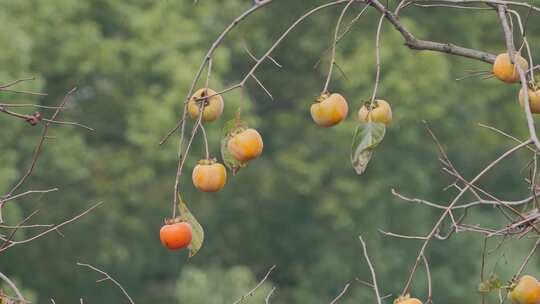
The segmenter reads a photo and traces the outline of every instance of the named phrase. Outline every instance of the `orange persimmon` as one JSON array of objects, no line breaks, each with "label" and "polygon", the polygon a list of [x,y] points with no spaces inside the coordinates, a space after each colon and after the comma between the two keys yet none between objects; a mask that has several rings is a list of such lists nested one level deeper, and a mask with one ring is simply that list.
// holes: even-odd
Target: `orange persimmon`
[{"label": "orange persimmon", "polygon": [[345,119],[348,113],[348,105],[346,99],[342,95],[335,93],[328,95],[329,94],[324,94],[319,97],[315,103],[311,105],[310,111],[312,118],[316,124],[322,127],[330,127],[335,125],[339,123]]}]

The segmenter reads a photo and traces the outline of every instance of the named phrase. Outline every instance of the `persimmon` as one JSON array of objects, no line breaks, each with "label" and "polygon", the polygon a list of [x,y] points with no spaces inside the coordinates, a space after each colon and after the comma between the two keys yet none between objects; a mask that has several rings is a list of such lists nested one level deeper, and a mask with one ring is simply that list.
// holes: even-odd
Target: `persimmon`
[{"label": "persimmon", "polygon": [[[500,54],[497,56],[493,65],[493,74],[499,79],[505,82],[510,83],[514,83],[519,81],[520,77],[516,66],[511,61],[509,56],[506,52]],[[526,59],[522,57],[519,53],[515,53],[514,59],[521,67],[525,71],[528,69],[529,65]]]},{"label": "persimmon", "polygon": [[509,295],[512,301],[517,304],[537,304],[540,300],[540,284],[537,279],[529,275],[525,275],[520,278],[517,284],[512,290]]},{"label": "persimmon", "polygon": [[[201,103],[204,102],[204,107],[202,119],[205,122],[210,122],[215,120],[220,117],[223,112],[224,105],[223,98],[219,95],[213,90],[208,88],[201,88],[194,93],[190,99],[188,106],[188,110],[190,115],[195,120],[199,115]],[[208,96],[212,96],[203,100],[198,100]]]},{"label": "persimmon", "polygon": [[407,295],[401,296],[394,300],[394,304],[422,304],[422,303],[419,299],[415,298],[411,298],[407,293]]},{"label": "persimmon", "polygon": [[[532,113],[540,113],[540,88],[535,90],[528,88],[528,96],[530,108]],[[522,88],[519,92],[519,102],[522,108],[524,108],[524,103],[525,105],[523,90]]]},{"label": "persimmon", "polygon": [[182,249],[187,247],[190,245],[192,238],[192,229],[190,224],[186,222],[177,222],[175,223],[168,223],[163,226],[160,230],[160,240],[162,244],[166,247],[171,250]]},{"label": "persimmon", "polygon": [[330,127],[335,125],[339,123],[345,119],[348,113],[348,105],[346,99],[342,95],[335,93],[328,95],[329,94],[324,94],[319,97],[313,105],[312,103],[310,110],[312,118],[316,124],[322,127]]},{"label": "persimmon", "polygon": [[210,160],[206,159],[200,161],[193,170],[192,175],[192,180],[195,187],[199,190],[205,192],[214,192],[218,191],[224,187],[227,178],[226,169],[224,165],[215,161],[215,159]]},{"label": "persimmon", "polygon": [[258,157],[262,153],[263,149],[263,141],[261,136],[257,130],[251,128],[241,131],[230,138],[227,143],[227,149],[236,160],[244,162],[251,160]]},{"label": "persimmon", "polygon": [[392,112],[391,107],[387,101],[379,99],[374,100],[373,106],[370,112],[367,105],[363,105],[358,112],[358,116],[361,121],[366,122],[370,121],[384,123],[388,127],[392,120]]}]

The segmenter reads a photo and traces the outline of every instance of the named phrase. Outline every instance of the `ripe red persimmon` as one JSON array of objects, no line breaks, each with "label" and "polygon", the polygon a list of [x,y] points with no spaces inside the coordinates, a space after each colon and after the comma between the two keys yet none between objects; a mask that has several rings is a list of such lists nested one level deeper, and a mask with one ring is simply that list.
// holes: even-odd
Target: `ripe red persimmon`
[{"label": "ripe red persimmon", "polygon": [[165,224],[160,230],[160,239],[162,244],[169,249],[172,250],[182,249],[187,247],[190,245],[192,238],[192,229],[190,224],[186,222],[178,222],[180,223]]}]

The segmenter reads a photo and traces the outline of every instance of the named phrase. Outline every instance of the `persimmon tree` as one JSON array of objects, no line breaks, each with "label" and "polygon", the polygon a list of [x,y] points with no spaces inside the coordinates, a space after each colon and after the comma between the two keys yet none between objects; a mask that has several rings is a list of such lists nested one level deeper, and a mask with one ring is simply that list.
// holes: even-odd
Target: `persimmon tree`
[{"label": "persimmon tree", "polygon": [[[468,77],[499,78],[501,85],[515,91],[516,106],[523,109],[523,124],[528,125],[528,138],[520,139],[493,126],[484,127],[517,144],[496,157],[473,178],[467,178],[456,168],[432,129],[426,123],[426,128],[438,150],[443,173],[453,179],[448,188],[456,190],[457,194],[446,204],[433,203],[428,200],[392,191],[396,198],[441,211],[440,216],[425,235],[408,235],[398,232],[382,232],[386,237],[403,239],[420,243],[417,253],[401,292],[392,296],[399,304],[429,303],[433,301],[430,268],[427,252],[435,242],[444,247],[444,241],[461,232],[478,233],[485,238],[479,285],[479,290],[484,294],[498,291],[501,304],[505,302],[508,295],[520,304],[539,302],[534,293],[540,289],[537,280],[523,275],[527,265],[535,253],[540,241],[536,242],[528,255],[521,261],[521,265],[510,278],[487,277],[484,272],[488,240],[511,240],[518,243],[516,236],[536,236],[540,231],[536,224],[540,215],[537,204],[537,156],[540,151],[533,114],[538,112],[539,90],[535,75],[537,69],[527,37],[527,24],[536,20],[540,7],[524,2],[499,0],[403,0],[393,4],[384,3],[377,0],[340,0],[327,2],[307,11],[288,26],[260,56],[256,56],[246,48],[246,59],[254,63],[237,83],[225,88],[210,87],[216,51],[236,27],[257,12],[272,4],[274,0],[257,0],[224,29],[207,51],[184,99],[182,116],[161,141],[162,146],[178,136],[178,161],[171,197],[171,213],[166,221],[166,226],[182,226],[180,240],[171,227],[164,227],[168,233],[161,241],[171,249],[184,248],[189,243],[190,256],[197,254],[204,242],[203,226],[190,211],[180,182],[188,176],[185,166],[197,136],[202,136],[205,156],[190,175],[195,187],[201,191],[216,192],[226,185],[227,174],[220,162],[228,167],[234,177],[240,170],[250,170],[249,162],[256,162],[263,151],[264,134],[249,126],[242,118],[242,101],[234,117],[227,122],[220,116],[227,105],[227,93],[236,90],[244,92],[249,84],[259,87],[268,97],[273,98],[272,90],[264,85],[264,75],[257,74],[262,64],[269,62],[280,68],[279,58],[274,58],[273,53],[305,19],[329,9],[340,9],[340,15],[332,26],[334,33],[328,51],[323,54],[328,60],[326,77],[319,92],[314,92],[314,103],[305,107],[314,120],[313,127],[332,127],[346,119],[348,114],[358,121],[356,129],[352,130],[351,165],[359,175],[365,172],[374,153],[385,148],[382,143],[386,133],[392,131],[391,121],[400,114],[391,107],[401,101],[383,99],[378,93],[381,77],[381,48],[385,47],[381,35],[383,30],[395,30],[403,37],[404,45],[413,51],[439,52],[443,56],[457,56],[486,63],[486,71],[473,71]],[[501,26],[500,34],[506,41],[498,54],[446,42],[443,37],[436,41],[420,39],[399,18],[402,11],[441,6],[448,9],[488,10]],[[332,89],[332,78],[340,66],[336,56],[336,46],[344,39],[354,39],[347,35],[367,13],[379,16],[372,55],[376,57],[376,71],[371,92],[366,92],[364,101],[354,101],[357,108],[353,108],[347,92]],[[527,151],[531,156],[528,179],[530,196],[522,200],[504,201],[494,195],[492,190],[479,186],[479,181],[493,169],[519,151]],[[12,109],[20,107],[40,107],[34,105],[0,104],[0,112],[34,126],[42,125],[42,135],[31,158],[29,168],[11,190],[0,198],[0,208],[6,203],[22,196],[50,192],[58,189],[17,191],[33,173],[50,126],[58,124],[86,127],[78,123],[62,121],[57,119],[73,91],[70,91],[58,107],[46,108],[54,113],[48,118],[40,112],[24,113]],[[29,225],[26,220],[14,227],[1,227],[11,232],[3,241],[0,251],[29,242],[79,218],[100,205],[97,204],[68,221],[55,225]],[[485,227],[469,222],[468,212],[483,206],[494,206],[493,211],[502,214],[507,220],[496,227]],[[376,266],[370,260],[366,244],[360,236],[360,241],[371,275],[371,282],[358,281],[373,289],[379,304],[388,297],[383,294],[385,282],[377,282]],[[221,160],[210,152],[205,125],[210,123],[224,125],[221,140]],[[428,294],[409,296],[412,284],[422,284],[414,278],[422,265],[427,276]],[[34,236],[24,241],[14,241],[11,236],[21,229],[43,229]],[[15,297],[3,296],[7,301],[26,302],[24,297],[10,279],[0,273],[0,277],[12,287]],[[121,285],[107,273],[88,264],[78,264],[96,271],[119,287],[130,302],[134,302]],[[272,266],[257,286],[235,302],[240,304],[254,293],[269,277],[276,266]],[[31,92],[15,92],[13,88],[22,79],[0,87],[0,92],[34,94]],[[361,11],[348,23],[344,23],[345,18],[354,6],[362,6]],[[347,284],[330,303],[335,303],[345,296],[351,284]],[[265,299],[267,303],[279,295],[273,288]],[[477,199],[472,202],[463,202],[467,194]],[[506,83],[520,83],[518,89]],[[332,132],[331,128],[320,132]]]},{"label": "persimmon tree", "polygon": [[[177,205],[181,211],[179,217],[196,228],[193,237],[197,241],[190,245],[191,255],[196,254],[202,244],[204,236],[202,228],[187,208],[181,197],[180,181],[186,160],[195,137],[200,132],[204,139],[206,155],[209,162],[208,143],[204,126],[207,114],[212,115],[215,109],[204,107],[212,105],[211,98],[222,97],[226,104],[226,93],[235,90],[244,90],[249,81],[258,86],[272,99],[272,93],[264,84],[264,77],[255,75],[262,62],[270,61],[279,66],[278,60],[272,57],[272,53],[297,26],[312,15],[335,6],[341,6],[341,12],[335,25],[334,38],[331,42],[327,77],[320,94],[311,107],[311,115],[318,126],[332,127],[347,117],[349,107],[345,96],[347,92],[335,92],[330,88],[334,68],[339,66],[336,60],[336,46],[339,42],[363,15],[370,12],[380,14],[375,40],[376,72],[372,91],[358,109],[358,127],[352,139],[351,161],[356,173],[361,174],[365,171],[374,152],[382,141],[392,119],[391,103],[400,101],[387,101],[378,99],[378,87],[380,82],[381,66],[380,50],[382,46],[381,33],[384,24],[388,24],[402,35],[405,46],[414,51],[433,51],[484,62],[489,65],[487,71],[474,72],[471,76],[484,77],[495,77],[506,83],[520,83],[521,87],[516,93],[524,112],[524,122],[528,127],[530,137],[522,141],[491,126],[489,128],[517,142],[515,146],[492,161],[472,179],[465,179],[454,166],[432,130],[427,128],[438,148],[443,172],[455,180],[449,187],[457,189],[457,195],[446,205],[438,205],[421,199],[406,197],[394,191],[395,197],[442,210],[442,214],[425,236],[413,236],[387,232],[383,232],[386,236],[421,241],[417,256],[401,293],[394,298],[396,303],[409,304],[422,302],[408,296],[418,268],[423,263],[427,274],[428,293],[423,302],[432,303],[431,277],[426,252],[433,241],[447,239],[457,232],[467,231],[483,234],[486,240],[500,237],[504,238],[540,231],[536,225],[538,214],[536,199],[536,161],[540,146],[532,113],[536,111],[536,94],[538,88],[532,51],[527,40],[526,26],[540,10],[532,4],[521,2],[490,0],[471,1],[465,0],[402,0],[392,7],[377,0],[344,0],[328,2],[308,11],[289,26],[259,58],[248,51],[248,55],[255,62],[238,83],[223,89],[209,88],[214,53],[234,28],[251,14],[271,4],[272,0],[255,1],[254,5],[241,14],[226,27],[209,49],[195,76],[184,103],[184,114],[162,143],[172,134],[179,130],[180,136],[178,167],[172,201],[172,217],[177,218]],[[431,41],[418,38],[401,23],[399,16],[403,10],[437,6],[470,10],[490,10],[499,21],[506,43],[498,55],[481,50],[456,45],[443,41]],[[494,167],[523,148],[531,151],[530,198],[515,202],[506,202],[497,198],[487,190],[479,187],[476,183]],[[514,295],[519,292],[515,287],[530,258],[534,255],[539,242],[537,242],[512,278],[507,278],[508,285],[493,276],[484,280],[484,270],[482,266],[480,293],[499,291],[501,303],[505,301],[507,293],[514,291],[513,299],[519,303],[536,303],[540,298],[540,284],[532,282],[526,290],[533,296]],[[240,107],[235,118],[225,124],[221,148],[224,162],[234,174],[245,165],[243,158],[230,159],[231,134],[242,132],[248,127],[241,120],[242,107]],[[469,209],[486,204],[496,206],[496,212],[502,212],[507,219],[506,228],[482,227],[467,222],[467,213]],[[360,238],[372,275],[372,283],[367,284],[375,290],[378,304],[382,302],[374,268],[369,260],[365,242]],[[356,5],[365,7],[348,25],[341,24],[348,9]],[[462,199],[468,191],[478,199],[471,203],[461,204]],[[189,133],[187,128],[188,109],[195,121]],[[449,232],[442,233],[444,222],[450,222]],[[517,206],[525,206],[526,212],[516,210]],[[515,10],[524,7],[526,16]],[[193,109],[193,102],[198,103],[199,109]],[[339,296],[332,303],[346,292],[348,284]],[[203,88],[193,92],[203,82]],[[252,144],[247,144],[246,149],[250,149]],[[201,90],[207,90],[205,94],[200,94]]]}]

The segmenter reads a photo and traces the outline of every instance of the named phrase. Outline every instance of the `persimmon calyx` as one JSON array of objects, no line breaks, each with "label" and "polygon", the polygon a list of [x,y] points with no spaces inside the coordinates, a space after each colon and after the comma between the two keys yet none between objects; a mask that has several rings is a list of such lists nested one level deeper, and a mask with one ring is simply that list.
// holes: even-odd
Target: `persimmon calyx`
[{"label": "persimmon calyx", "polygon": [[216,163],[217,163],[217,159],[214,157],[215,158],[209,157],[211,158],[203,159],[199,160],[198,163],[200,165],[212,165]]},{"label": "persimmon calyx", "polygon": [[176,217],[174,218],[165,218],[164,221],[165,225],[170,225],[178,223],[186,222],[185,220],[180,217]]},{"label": "persimmon calyx", "polygon": [[319,96],[316,98],[314,103],[320,103],[327,99],[331,94],[329,92],[325,92],[323,93]]},{"label": "persimmon calyx", "polygon": [[394,300],[393,304],[398,304],[406,300],[410,299],[410,294],[406,293],[408,294],[402,295],[399,296],[399,297]]}]

